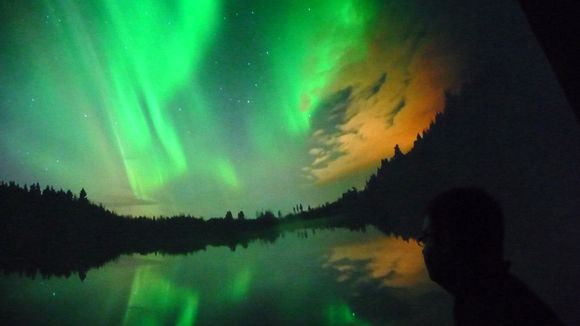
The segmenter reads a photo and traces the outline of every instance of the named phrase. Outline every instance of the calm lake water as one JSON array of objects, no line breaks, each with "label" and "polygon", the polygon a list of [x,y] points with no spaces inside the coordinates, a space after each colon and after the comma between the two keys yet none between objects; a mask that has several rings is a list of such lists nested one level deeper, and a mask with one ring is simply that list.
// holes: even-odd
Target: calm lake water
[{"label": "calm lake water", "polygon": [[274,243],[253,242],[246,248],[238,247],[234,252],[226,247],[209,247],[205,250],[181,256],[137,255],[124,256],[98,269],[90,270],[83,282],[76,274],[68,278],[33,279],[11,275],[0,277],[1,319],[12,324],[99,325],[442,325],[451,324],[451,298],[428,279],[423,263],[420,249],[416,242],[385,235],[373,228],[367,228],[367,232],[355,232],[344,229],[331,230],[305,230],[289,232]]}]

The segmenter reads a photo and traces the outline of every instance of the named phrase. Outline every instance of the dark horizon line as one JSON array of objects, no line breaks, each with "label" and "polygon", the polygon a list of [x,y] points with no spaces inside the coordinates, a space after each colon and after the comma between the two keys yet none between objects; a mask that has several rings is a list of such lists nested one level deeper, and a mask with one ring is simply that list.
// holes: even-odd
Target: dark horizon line
[{"label": "dark horizon line", "polygon": [[[16,188],[21,191],[31,192],[33,187],[39,190],[40,196],[44,196],[44,192],[50,192],[53,194],[65,195],[70,196],[70,200],[77,201],[83,198],[82,193],[85,192],[84,196],[86,200],[90,205],[98,207],[104,210],[108,213],[120,218],[141,219],[150,219],[154,220],[161,219],[186,218],[207,221],[215,219],[227,219],[228,213],[235,213],[228,209],[224,216],[205,217],[201,215],[197,216],[190,213],[180,213],[173,215],[154,215],[150,216],[144,215],[120,214],[112,209],[107,207],[101,202],[96,202],[89,199],[83,186],[78,194],[69,189],[60,188],[56,190],[53,185],[46,184],[45,188],[40,191],[40,182],[34,182],[29,185],[28,183],[21,184],[13,180],[0,180],[0,187],[11,188]],[[300,216],[303,213],[311,212],[330,204],[330,201],[324,204],[313,207],[307,204],[306,208],[300,203],[293,207],[296,212],[282,215],[281,210],[277,210],[277,215],[274,209],[265,209],[257,211],[258,215],[254,217],[248,217],[243,210],[237,211],[244,214],[243,220],[256,220],[263,216],[272,214],[277,219]],[[332,202],[336,202],[338,199]]]}]

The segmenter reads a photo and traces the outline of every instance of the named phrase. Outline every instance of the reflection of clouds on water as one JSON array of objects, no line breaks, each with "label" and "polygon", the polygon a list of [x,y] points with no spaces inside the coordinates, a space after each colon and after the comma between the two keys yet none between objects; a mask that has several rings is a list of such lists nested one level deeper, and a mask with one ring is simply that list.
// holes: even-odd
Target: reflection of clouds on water
[{"label": "reflection of clouds on water", "polygon": [[380,235],[374,236],[372,234],[364,239],[359,239],[354,242],[341,244],[330,248],[325,259],[324,267],[333,274],[350,310],[357,315],[357,319],[369,321],[373,324],[388,325],[452,325],[452,298],[429,279],[423,260],[421,250],[415,240],[407,241],[397,237]]},{"label": "reflection of clouds on water", "polygon": [[365,243],[337,246],[331,249],[326,266],[334,268],[339,274],[337,280],[341,282],[349,281],[357,283],[371,281],[380,281],[381,286],[393,288],[428,288],[432,286],[425,268],[420,248],[415,241],[408,241],[392,236],[375,239]]}]

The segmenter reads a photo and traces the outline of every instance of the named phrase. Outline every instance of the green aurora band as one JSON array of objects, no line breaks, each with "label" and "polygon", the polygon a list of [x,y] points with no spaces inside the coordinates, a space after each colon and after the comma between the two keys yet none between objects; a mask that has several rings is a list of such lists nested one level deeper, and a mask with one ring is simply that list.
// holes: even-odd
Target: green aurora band
[{"label": "green aurora band", "polygon": [[[321,98],[334,79],[345,65],[366,60],[367,38],[367,27],[372,26],[374,7],[363,1],[339,1],[295,2],[294,7],[290,10],[286,25],[281,27],[287,41],[274,45],[275,50],[280,54],[274,64],[277,71],[277,81],[284,81],[288,83],[279,88],[285,92],[279,94],[288,129],[294,133],[305,132],[309,131],[311,114],[321,104]],[[305,18],[297,14],[305,11],[310,12],[324,13],[324,15],[310,15]]]},{"label": "green aurora band", "polygon": [[[186,1],[178,3],[172,8],[159,1],[141,1],[137,3],[118,1],[107,1],[98,4],[90,11],[101,13],[98,26],[85,26],[84,22],[89,21],[88,10],[74,10],[74,4],[68,4],[67,19],[70,23],[60,28],[62,48],[66,51],[72,50],[75,58],[81,58],[74,70],[78,72],[84,72],[84,91],[94,90],[102,94],[95,106],[105,110],[132,190],[136,197],[142,199],[152,199],[153,192],[163,186],[167,181],[183,175],[188,167],[185,151],[169,109],[176,96],[195,76],[216,25],[219,8],[217,1]],[[194,100],[189,109],[199,114],[199,119],[209,120],[204,107],[196,105]],[[58,81],[53,81],[52,85],[58,85]]]},{"label": "green aurora band", "polygon": [[[105,37],[106,80],[112,87],[111,102],[106,105],[109,117],[115,125],[114,131],[132,189],[138,198],[147,198],[151,190],[156,190],[170,179],[183,175],[188,167],[183,147],[171,117],[167,111],[176,94],[195,76],[211,35],[216,25],[218,9],[216,1],[181,1],[172,8],[167,8],[162,2],[150,1],[131,2],[107,1],[105,6],[111,21],[110,28],[105,28]],[[192,106],[190,110],[201,111],[203,120],[203,107]]]},{"label": "green aurora band", "polygon": [[[347,185],[331,184],[325,192],[307,184],[302,168],[310,163],[309,148],[312,117],[328,94],[336,91],[334,83],[345,68],[367,59],[370,31],[375,27],[378,2],[349,0],[257,2],[254,9],[236,10],[236,4],[212,0],[190,0],[172,1],[148,0],[136,2],[107,0],[79,2],[47,0],[41,3],[22,5],[21,9],[7,8],[15,18],[4,25],[7,44],[1,63],[7,81],[3,86],[2,146],[19,170],[10,172],[9,177],[21,182],[36,182],[74,189],[86,188],[91,198],[121,213],[153,215],[187,213],[215,216],[225,209],[253,211],[266,208],[286,210],[305,198],[311,198],[317,204],[335,198]],[[239,14],[245,15],[245,22],[232,22]],[[239,66],[246,59],[247,67]]]}]

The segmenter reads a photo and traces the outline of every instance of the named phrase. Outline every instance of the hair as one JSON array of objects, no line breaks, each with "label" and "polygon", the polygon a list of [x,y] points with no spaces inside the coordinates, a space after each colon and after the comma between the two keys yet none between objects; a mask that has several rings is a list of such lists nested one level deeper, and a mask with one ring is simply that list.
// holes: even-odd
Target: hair
[{"label": "hair", "polygon": [[426,214],[430,217],[436,241],[437,234],[445,230],[450,242],[451,250],[465,260],[496,259],[501,259],[503,255],[503,216],[500,205],[487,193],[482,189],[475,187],[467,187],[465,188],[455,188],[444,192],[435,197],[426,208]]}]

